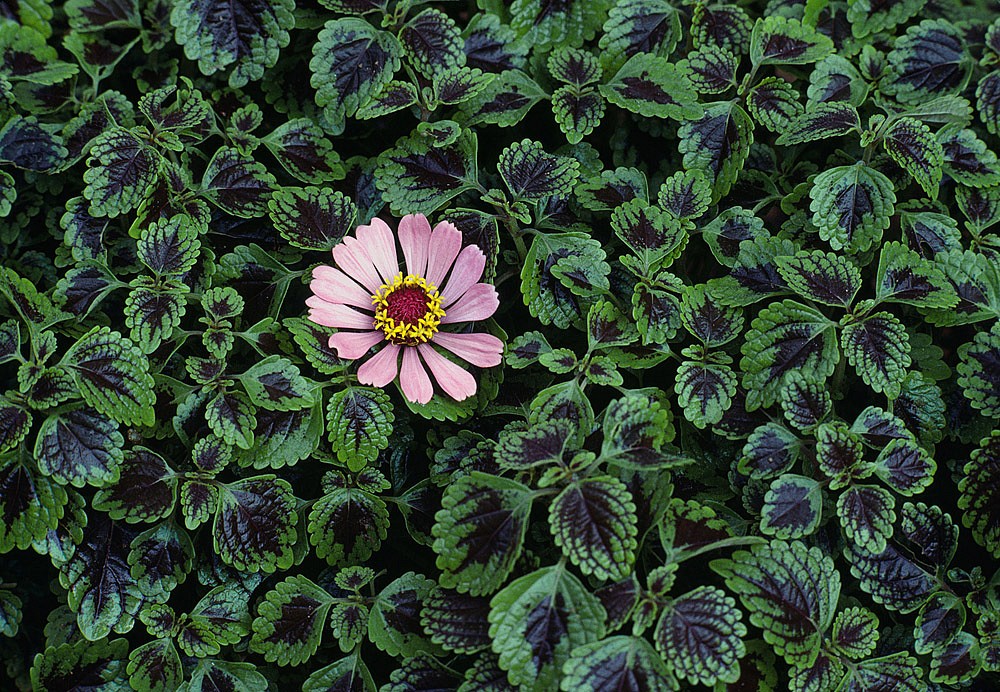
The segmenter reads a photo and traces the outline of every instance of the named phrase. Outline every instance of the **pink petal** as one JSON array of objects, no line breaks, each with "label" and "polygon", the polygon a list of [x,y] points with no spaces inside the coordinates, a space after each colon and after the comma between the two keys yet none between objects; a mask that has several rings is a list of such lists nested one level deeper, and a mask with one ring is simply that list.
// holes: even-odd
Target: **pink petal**
[{"label": "pink petal", "polygon": [[444,332],[438,332],[433,336],[432,341],[473,365],[484,368],[499,365],[504,347],[503,342],[498,338],[490,334],[479,333],[471,334],[460,334]]},{"label": "pink petal", "polygon": [[455,226],[448,222],[441,222],[435,226],[431,235],[429,245],[429,256],[428,265],[424,276],[429,283],[435,286],[440,286],[461,248],[463,238],[461,233]]},{"label": "pink petal", "polygon": [[398,371],[398,357],[401,346],[390,343],[360,366],[357,375],[360,383],[379,387],[384,387],[394,380]]},{"label": "pink petal", "polygon": [[363,225],[358,227],[356,233],[357,238],[364,246],[373,263],[385,282],[390,281],[399,271],[397,256],[394,237],[391,229],[385,222],[377,218],[372,218],[370,225]]},{"label": "pink petal", "polygon": [[440,354],[429,344],[420,344],[417,348],[441,389],[454,399],[460,401],[470,396],[476,392],[477,386],[476,382],[472,375],[457,364],[453,363]]},{"label": "pink petal", "polygon": [[499,306],[498,294],[492,285],[484,283],[478,283],[473,286],[452,306],[446,310],[445,316],[441,320],[441,324],[483,320],[492,316]]},{"label": "pink petal", "polygon": [[429,402],[433,395],[433,387],[429,377],[420,359],[416,348],[404,348],[400,376],[400,382],[403,392],[407,399],[414,403],[425,404]]},{"label": "pink petal", "polygon": [[362,357],[374,346],[384,340],[384,334],[380,331],[358,332],[342,332],[331,335],[328,342],[329,346],[337,350],[337,355],[343,359],[353,360]]},{"label": "pink petal", "polygon": [[332,267],[322,265],[313,269],[312,274],[313,278],[310,284],[311,291],[317,296],[330,303],[350,305],[373,312],[372,295],[342,272]]},{"label": "pink petal", "polygon": [[400,220],[398,233],[404,256],[407,273],[419,276],[424,276],[427,261],[428,245],[431,235],[431,227],[426,217],[422,214],[409,214]]},{"label": "pink petal", "polygon": [[464,295],[466,291],[479,281],[485,268],[486,258],[483,252],[476,245],[469,245],[462,250],[455,261],[450,277],[441,292],[445,309]]},{"label": "pink petal", "polygon": [[350,237],[345,237],[343,241],[332,249],[332,253],[338,268],[357,281],[373,295],[383,283],[374,266],[364,249],[356,240]]},{"label": "pink petal", "polygon": [[306,300],[306,304],[311,308],[308,316],[310,320],[318,324],[339,329],[356,329],[371,330],[374,326],[373,315],[359,312],[345,305],[333,304],[325,301],[317,296],[312,296]]}]

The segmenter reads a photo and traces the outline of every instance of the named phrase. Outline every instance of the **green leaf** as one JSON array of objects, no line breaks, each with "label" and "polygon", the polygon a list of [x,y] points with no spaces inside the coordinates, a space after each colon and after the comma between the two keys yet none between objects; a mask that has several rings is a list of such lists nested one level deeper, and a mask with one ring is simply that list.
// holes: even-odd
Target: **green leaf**
[{"label": "green leaf", "polygon": [[773,64],[806,64],[816,62],[834,51],[833,41],[816,30],[795,20],[778,15],[770,15],[757,20],[753,28],[750,40],[750,57],[754,66]]},{"label": "green leaf", "polygon": [[[315,671],[304,681],[302,688],[303,692],[326,692],[341,689],[362,692],[376,692],[377,688],[367,667],[358,655],[354,654],[339,660]],[[266,680],[262,690],[268,690]]]},{"label": "green leaf", "polygon": [[254,444],[254,431],[256,426],[255,409],[247,395],[240,391],[222,391],[207,404],[206,411],[206,420],[212,432],[228,444],[237,446],[243,449],[248,449]]},{"label": "green leaf", "polygon": [[747,107],[751,116],[759,123],[772,132],[784,132],[792,121],[803,112],[804,108],[799,101],[799,93],[788,81],[778,77],[767,77],[759,82],[747,95]]},{"label": "green leaf", "polygon": [[383,197],[397,215],[412,213],[430,214],[464,191],[474,188],[477,184],[477,174],[476,162],[478,142],[474,130],[463,129],[458,138],[450,145],[438,146],[418,133],[397,142],[397,146],[384,152],[379,157],[375,183],[383,193]]},{"label": "green leaf", "polygon": [[[673,439],[674,433],[669,410],[657,400],[642,393],[634,392],[610,403],[604,413],[601,459],[629,468],[642,469],[663,467],[676,461],[672,456],[661,452],[661,446]],[[588,435],[585,425],[579,432],[581,442]]]},{"label": "green leaf", "polygon": [[718,347],[730,342],[741,333],[744,323],[742,311],[720,303],[714,297],[705,285],[696,285],[685,288],[682,298],[681,311],[681,320],[688,332],[694,336],[707,348]]},{"label": "green leaf", "polygon": [[96,217],[116,217],[129,212],[136,208],[150,195],[160,173],[161,161],[159,154],[130,131],[122,128],[113,128],[103,133],[91,143],[87,170],[83,176],[85,182],[84,197],[90,201],[89,213]]},{"label": "green leaf", "polygon": [[943,19],[926,19],[919,24],[909,27],[905,35],[897,39],[888,55],[888,70],[880,85],[881,89],[903,103],[918,104],[936,96],[955,93],[965,85],[973,63],[966,51],[967,41],[958,27]]},{"label": "green leaf", "polygon": [[190,530],[194,530],[211,518],[217,507],[221,492],[217,486],[195,481],[187,481],[181,486],[180,497],[180,506],[185,522],[185,526]]},{"label": "green leaf", "polygon": [[32,416],[26,409],[14,404],[4,397],[0,397],[0,455],[18,447],[25,438],[31,428]]},{"label": "green leaf", "polygon": [[603,4],[593,7],[584,2],[573,0],[553,6],[541,0],[514,0],[510,7],[511,26],[531,45],[541,49],[559,45],[580,45],[586,37],[591,37],[600,28],[605,15],[607,5]]},{"label": "green leaf", "polygon": [[646,53],[640,53],[631,57],[608,82],[599,87],[600,93],[611,103],[632,112],[645,117],[669,118],[680,121],[696,119],[702,116],[703,108],[698,103],[697,94],[686,74],[664,58],[660,58]]},{"label": "green leaf", "polygon": [[240,218],[253,218],[265,215],[267,211],[267,204],[275,184],[275,178],[264,165],[242,154],[238,150],[223,146],[214,154],[205,171],[202,184],[202,193],[213,203],[227,213]]},{"label": "green leaf", "polygon": [[[948,215],[927,211],[911,211],[901,210],[899,215],[901,229],[909,247],[925,257],[934,257],[938,254],[962,249],[961,236],[956,219]],[[959,264],[953,260],[948,263],[942,258],[942,264],[951,265]],[[962,257],[960,252],[957,257]],[[988,270],[983,274],[989,274]]]},{"label": "green leaf", "polygon": [[572,86],[565,86],[556,90],[552,95],[552,109],[556,122],[571,144],[576,144],[592,133],[599,125],[605,113],[605,104],[600,94],[592,89],[584,89],[580,90]]},{"label": "green leaf", "polygon": [[43,539],[49,531],[55,529],[63,515],[69,498],[65,488],[34,470],[19,459],[19,455],[10,455],[0,459],[0,514],[3,519],[0,523],[0,553],[7,553],[13,549],[26,550],[34,541]]},{"label": "green leaf", "polygon": [[148,360],[132,342],[106,327],[95,327],[80,338],[69,350],[61,361],[73,374],[84,400],[99,412],[121,423],[129,425],[152,425],[154,421],[153,405],[155,401],[152,378],[148,373]]},{"label": "green leaf", "polygon": [[92,641],[108,636],[111,632],[126,633],[135,625],[135,617],[144,599],[137,583],[131,577],[126,559],[132,534],[126,527],[97,512],[89,512],[83,540],[69,561],[60,566],[59,582],[67,591],[68,606],[76,613],[77,624],[83,636]]},{"label": "green leaf", "polygon": [[819,483],[811,478],[793,474],[784,474],[772,482],[767,492],[762,510],[761,532],[781,539],[800,538],[813,533],[818,526],[822,513],[823,492]]},{"label": "green leaf", "polygon": [[128,557],[130,568],[129,572],[143,594],[154,601],[165,601],[176,587],[185,581],[194,564],[194,546],[190,538],[183,528],[168,519],[136,536],[131,542]]},{"label": "green leaf", "polygon": [[611,225],[617,235],[638,257],[647,276],[657,269],[665,268],[681,255],[689,239],[688,233],[675,216],[655,206],[650,206],[640,199],[633,199],[617,207],[611,214]]},{"label": "green leaf", "polygon": [[339,134],[343,131],[346,117],[352,116],[388,83],[400,65],[401,47],[397,39],[388,32],[377,30],[365,21],[353,17],[327,21],[313,46],[313,57],[309,65],[312,74],[311,84],[316,90],[316,104],[323,109],[327,120],[331,125],[332,134]]},{"label": "green leaf", "polygon": [[329,251],[350,231],[354,229],[357,212],[355,204],[341,192],[315,187],[297,188],[285,187],[274,191],[268,203],[269,215],[275,227],[284,239],[292,245],[306,250]]},{"label": "green leaf", "polygon": [[849,488],[837,499],[837,511],[840,521],[848,540],[870,553],[879,553],[886,548],[886,540],[892,536],[892,524],[895,520],[894,506],[895,502],[891,493],[881,487],[866,485],[856,485]]},{"label": "green leaf", "polygon": [[527,139],[513,143],[501,152],[498,164],[499,173],[516,200],[539,201],[547,197],[569,195],[579,175],[579,164],[575,159],[547,154],[540,143]]},{"label": "green leaf", "polygon": [[601,692],[607,689],[613,689],[622,692],[667,692],[674,689],[674,678],[663,659],[646,640],[633,636],[618,635],[575,648],[564,666],[561,688],[564,692]]},{"label": "green leaf", "polygon": [[199,234],[204,231],[197,222],[186,214],[178,214],[166,219],[155,221],[142,230],[137,245],[137,257],[154,274],[167,276],[184,274],[191,270],[197,262],[200,248]]},{"label": "green leaf", "polygon": [[515,69],[510,69],[503,72],[480,92],[464,102],[461,107],[463,114],[467,117],[466,125],[493,124],[503,127],[511,127],[520,122],[532,107],[548,95],[542,88],[525,73]]},{"label": "green leaf", "polygon": [[421,624],[433,641],[448,650],[458,653],[478,653],[490,647],[488,618],[489,602],[487,598],[460,593],[436,587],[425,597],[421,617]]},{"label": "green leaf", "polygon": [[178,645],[187,656],[203,657],[217,655],[223,646],[234,644],[241,641],[251,630],[251,619],[249,611],[249,593],[240,584],[223,584],[213,589],[201,598],[186,618],[178,634]]},{"label": "green leaf", "polygon": [[267,692],[269,686],[266,678],[250,663],[240,663],[224,661],[217,659],[202,659],[191,674],[190,681],[178,688],[177,692],[211,692],[224,689],[236,689],[248,692]]},{"label": "green leaf", "polygon": [[746,649],[741,638],[746,635],[746,627],[741,621],[742,614],[736,607],[735,600],[715,586],[701,586],[669,602],[656,625],[654,639],[658,650],[670,664],[674,674],[695,684],[713,685],[719,683],[735,683],[740,677],[739,659],[745,655]]},{"label": "green leaf", "polygon": [[399,38],[406,56],[415,69],[425,77],[432,77],[449,69],[462,66],[465,62],[465,55],[462,50],[463,44],[459,28],[451,18],[438,9],[425,9],[407,22],[399,32]]},{"label": "green leaf", "polygon": [[601,580],[625,578],[630,572],[635,558],[637,527],[636,508],[628,489],[622,482],[608,475],[571,483],[564,488],[549,505],[549,526],[556,543],[567,557],[585,573]]},{"label": "green leaf", "polygon": [[433,581],[413,572],[407,572],[389,584],[375,597],[368,622],[368,637],[378,648],[395,657],[403,656],[410,657],[422,652],[439,653],[438,647],[428,640],[420,625],[420,612],[423,602],[435,585]]},{"label": "green leaf", "polygon": [[592,211],[611,211],[622,204],[633,199],[648,199],[646,176],[639,169],[622,167],[614,170],[603,170],[599,176],[588,177],[576,186],[575,193],[577,200],[583,207]]},{"label": "green leaf", "polygon": [[616,69],[629,58],[641,52],[668,58],[683,35],[680,13],[677,8],[665,0],[629,0],[614,5],[609,12],[599,42],[601,60],[608,67]]},{"label": "green leaf", "polygon": [[672,214],[683,222],[699,218],[707,211],[711,203],[711,186],[704,172],[696,169],[691,171],[677,171],[664,180],[658,192],[657,202],[660,207]]},{"label": "green leaf", "polygon": [[527,367],[537,362],[541,355],[551,352],[552,348],[543,334],[537,331],[531,331],[510,340],[506,346],[505,361],[507,365],[513,368],[520,369]]},{"label": "green leaf", "polygon": [[126,669],[130,686],[135,690],[178,689],[184,679],[182,661],[171,638],[160,638],[146,643],[132,650],[129,654],[129,661]]},{"label": "green leaf", "polygon": [[816,176],[810,191],[812,222],[819,229],[820,237],[829,242],[834,251],[845,249],[849,255],[866,251],[881,239],[883,231],[888,228],[896,198],[892,183],[880,172],[863,164],[830,168]]},{"label": "green leaf", "polygon": [[[844,101],[857,108],[863,103],[868,93],[869,87],[856,67],[844,56],[832,54],[817,62],[810,76],[810,85],[807,91],[808,100],[812,103],[822,103]],[[859,3],[867,0],[855,0]]]},{"label": "green leaf", "polygon": [[286,358],[274,355],[257,362],[239,377],[253,405],[263,409],[282,411],[298,410],[311,407],[315,403],[311,383],[299,374],[299,369]]},{"label": "green leaf", "polygon": [[279,569],[287,569],[293,562],[293,547],[297,539],[296,527],[297,517],[295,509],[297,503],[288,482],[273,475],[264,475],[245,479],[219,487],[219,498],[213,526],[213,539],[216,552],[225,563],[239,570],[253,572],[261,571],[269,573]]},{"label": "green leaf", "polygon": [[936,138],[942,147],[943,172],[958,183],[975,187],[987,187],[1000,184],[1000,162],[993,151],[969,129],[962,129],[958,126],[949,126],[938,131]]},{"label": "green leaf", "polygon": [[847,19],[851,24],[852,32],[855,38],[860,38],[891,29],[917,15],[926,4],[926,0],[901,0],[897,2],[884,4],[873,0],[852,0],[849,4],[847,12]]},{"label": "green leaf", "polygon": [[900,384],[911,362],[909,338],[903,324],[889,312],[877,312],[857,322],[850,322],[845,325],[841,337],[841,345],[848,360],[857,370],[864,382],[877,392],[883,392],[892,399],[900,392]]},{"label": "green leaf", "polygon": [[904,118],[896,119],[883,136],[883,144],[889,156],[908,172],[932,200],[936,199],[942,175],[942,167],[944,160],[943,148],[926,125],[912,118]]},{"label": "green leaf", "polygon": [[174,5],[170,20],[176,31],[176,41],[185,48],[186,58],[198,61],[200,70],[206,76],[222,70],[230,70],[228,82],[231,87],[238,88],[262,77],[266,68],[273,67],[277,61],[279,49],[289,43],[289,31],[294,25],[293,0],[244,0],[239,3],[222,3],[215,0],[185,0]]},{"label": "green leaf", "polygon": [[850,607],[840,611],[833,624],[831,632],[831,638],[836,651],[854,659],[861,659],[866,658],[875,650],[879,637],[878,627],[879,623],[877,616],[871,611],[862,607]]},{"label": "green leaf", "polygon": [[386,393],[378,389],[361,387],[352,387],[336,393],[331,397],[327,409],[327,427],[331,444],[339,459],[356,471],[375,461],[381,451],[387,447],[395,418],[391,401]]},{"label": "green leaf", "polygon": [[731,405],[737,386],[737,377],[728,364],[720,363],[696,362],[685,360],[678,367],[675,381],[674,390],[678,397],[678,404],[683,407],[685,418],[697,427],[701,429],[719,422]]},{"label": "green leaf", "polygon": [[644,344],[661,344],[674,337],[681,325],[680,301],[674,293],[650,285],[644,282],[638,282],[635,287],[632,297],[632,317]]},{"label": "green leaf", "polygon": [[498,438],[495,450],[496,463],[507,469],[524,470],[544,465],[563,464],[568,440],[572,432],[572,428],[557,421],[549,421],[534,425],[524,430],[517,428],[502,430]]},{"label": "green leaf", "polygon": [[88,408],[75,408],[46,418],[39,429],[34,451],[39,471],[61,484],[69,484],[81,488],[88,484],[98,487],[110,485],[118,480],[123,454],[124,437],[118,430],[118,423]]},{"label": "green leaf", "polygon": [[831,306],[849,308],[861,286],[861,273],[855,265],[841,255],[819,251],[801,251],[792,257],[779,257],[774,260],[776,268],[791,289],[801,296]]},{"label": "green leaf", "polygon": [[95,689],[119,689],[125,684],[126,660],[129,648],[128,641],[122,638],[109,641],[100,637],[94,641],[83,639],[48,647],[42,652],[35,655],[30,671],[30,683],[33,690],[53,690],[65,686],[66,682],[86,684]]},{"label": "green leaf", "polygon": [[473,471],[448,486],[442,499],[442,508],[436,515],[432,532],[438,567],[442,572],[439,581],[442,586],[475,596],[493,593],[506,581],[521,553],[533,497],[529,488],[515,481]]},{"label": "green leaf", "polygon": [[263,654],[267,661],[281,666],[302,664],[315,654],[321,642],[325,623],[334,600],[327,591],[304,576],[298,575],[289,577],[278,583],[265,596],[258,606],[258,615],[252,622],[253,635],[250,641],[250,650]]},{"label": "green leaf", "polygon": [[835,490],[846,487],[854,480],[871,475],[873,469],[871,464],[863,461],[863,444],[859,436],[841,421],[836,420],[819,425],[814,432],[816,439],[816,461],[819,468],[830,480],[830,489]]},{"label": "green leaf", "polygon": [[344,370],[347,364],[338,357],[335,349],[328,345],[329,334],[325,328],[305,318],[293,317],[286,317],[282,322],[283,326],[290,332],[294,341],[310,365],[320,373],[326,375],[338,374]]},{"label": "green leaf", "polygon": [[123,310],[126,326],[130,327],[130,339],[145,353],[150,354],[157,350],[162,343],[170,338],[179,326],[186,311],[185,296],[188,290],[187,286],[179,281],[164,279],[156,280],[146,276],[137,276],[131,283],[132,289],[126,298]]},{"label": "green leaf", "polygon": [[537,316],[543,324],[553,324],[563,329],[582,317],[578,296],[599,294],[610,286],[607,276],[610,272],[610,267],[605,260],[606,255],[599,241],[578,233],[562,233],[558,234],[535,234],[521,273],[521,291],[524,302],[533,316]]},{"label": "green leaf", "polygon": [[531,685],[536,689],[552,689],[564,664],[576,647],[599,640],[604,636],[606,612],[596,597],[562,566],[553,566],[537,570],[512,582],[492,598],[489,619],[493,649],[499,656],[499,665],[506,672],[511,685]]},{"label": "green leaf", "polygon": [[921,492],[932,483],[937,466],[935,460],[921,447],[911,439],[893,439],[881,450],[875,463],[875,471],[879,478],[897,492],[904,495],[913,495]]},{"label": "green leaf", "polygon": [[308,517],[309,542],[316,547],[316,556],[327,561],[331,565],[351,565],[365,562],[380,548],[382,541],[386,539],[390,521],[385,502],[377,496],[356,488],[334,488],[319,499],[313,506]]},{"label": "green leaf", "polygon": [[704,114],[699,118],[685,121],[678,130],[678,150],[683,156],[684,169],[701,169],[711,176],[714,190],[713,201],[725,196],[731,189],[742,169],[754,140],[753,133],[753,124],[747,113],[734,101],[706,103]]},{"label": "green leaf", "polygon": [[942,271],[936,267],[934,262],[924,259],[898,242],[889,242],[882,246],[876,278],[876,301],[898,303],[927,308],[948,308],[953,306],[959,301],[954,289]]},{"label": "green leaf", "polygon": [[845,102],[836,101],[829,103],[822,103],[814,105],[791,120],[776,140],[777,145],[793,145],[847,135],[852,132],[860,132],[861,128],[859,115],[855,106]]},{"label": "green leaf", "polygon": [[309,118],[295,118],[281,125],[260,140],[290,175],[303,182],[320,185],[344,177],[344,170],[338,155],[320,127]]},{"label": "green leaf", "polygon": [[[25,170],[44,172],[59,167],[68,152],[60,137],[43,128],[34,116],[25,117],[14,115],[9,117],[0,129],[0,161]],[[107,154],[107,143],[101,148],[102,156]],[[24,56],[29,60],[33,60],[32,56]],[[85,173],[84,180],[90,182]]]},{"label": "green leaf", "polygon": [[991,332],[982,331],[976,334],[972,342],[967,342],[959,348],[959,362],[956,368],[959,375],[957,382],[972,407],[980,411],[984,416],[995,418],[1000,415],[1000,326],[995,322]]},{"label": "green leaf", "polygon": [[963,511],[962,522],[965,527],[971,529],[973,537],[978,544],[984,547],[995,558],[1000,557],[1000,485],[1000,431],[995,431],[981,441],[979,448],[973,451],[969,462],[964,465],[962,477],[958,486],[960,494],[958,505]]},{"label": "green leaf", "polygon": [[678,64],[684,68],[696,90],[703,94],[722,94],[737,85],[736,74],[739,63],[739,58],[726,48],[713,44],[706,44],[700,46],[697,50],[691,51]]},{"label": "green leaf", "polygon": [[948,592],[937,592],[921,608],[918,614],[914,630],[915,637],[914,651],[919,654],[927,654],[947,646],[960,632],[966,622],[966,614],[962,599]]},{"label": "green leaf", "polygon": [[840,358],[834,323],[817,310],[790,300],[770,304],[753,321],[742,348],[741,368],[744,372],[743,385],[748,391],[747,409],[752,410],[760,406],[769,406],[776,402],[785,374],[796,370],[808,379],[823,379],[832,374]]},{"label": "green leaf", "polygon": [[763,630],[765,640],[774,647],[774,651],[791,664],[806,667],[814,661],[819,651],[819,645],[834,616],[840,591],[840,577],[831,558],[823,554],[819,548],[809,548],[801,542],[772,541],[768,544],[755,546],[751,551],[736,551],[730,559],[712,560],[710,568],[725,579],[727,587],[739,595],[752,623]]},{"label": "green leaf", "polygon": [[309,457],[318,448],[323,430],[323,415],[320,401],[313,408],[286,412],[278,411],[258,410],[255,417],[256,423],[254,444],[247,450],[236,450],[236,461],[243,467],[251,466],[258,469],[277,469],[295,464]]},{"label": "green leaf", "polygon": [[167,517],[174,511],[177,495],[177,480],[173,471],[161,456],[143,447],[133,447],[124,454],[120,464],[120,472],[115,482],[97,492],[93,500],[94,508],[107,513],[114,520],[124,520],[129,523],[144,522],[154,522]]},{"label": "green leaf", "polygon": [[[772,478],[791,468],[799,457],[801,444],[795,434],[778,423],[766,423],[757,427],[750,435],[742,450],[742,454],[737,468],[739,472],[755,479],[763,479]],[[789,383],[803,378],[793,374],[788,377]]]}]

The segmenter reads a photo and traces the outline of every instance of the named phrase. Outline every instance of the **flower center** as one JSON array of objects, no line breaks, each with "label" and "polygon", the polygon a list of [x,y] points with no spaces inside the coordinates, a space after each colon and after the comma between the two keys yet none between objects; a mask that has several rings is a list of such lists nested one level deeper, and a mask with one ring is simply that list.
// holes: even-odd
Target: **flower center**
[{"label": "flower center", "polygon": [[441,298],[435,286],[426,282],[424,278],[413,275],[398,274],[392,282],[383,284],[372,297],[372,303],[375,308],[374,327],[382,331],[390,342],[401,345],[415,345],[428,342],[436,331],[445,312],[441,307]]}]

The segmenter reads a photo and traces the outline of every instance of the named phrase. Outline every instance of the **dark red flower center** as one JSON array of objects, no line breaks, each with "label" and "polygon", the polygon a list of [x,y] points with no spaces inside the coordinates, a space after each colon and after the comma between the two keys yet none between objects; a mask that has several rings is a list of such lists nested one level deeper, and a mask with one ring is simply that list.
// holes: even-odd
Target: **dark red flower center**
[{"label": "dark red flower center", "polygon": [[414,325],[428,313],[428,297],[426,291],[418,286],[401,286],[387,295],[385,299],[386,303],[386,317],[393,319],[397,323]]}]

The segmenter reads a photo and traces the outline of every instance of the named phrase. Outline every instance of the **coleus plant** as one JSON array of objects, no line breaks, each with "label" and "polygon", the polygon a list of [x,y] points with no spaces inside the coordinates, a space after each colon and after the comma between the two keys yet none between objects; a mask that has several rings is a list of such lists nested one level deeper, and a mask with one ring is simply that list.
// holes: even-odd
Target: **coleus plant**
[{"label": "coleus plant", "polygon": [[[748,0],[531,0],[430,3],[410,0],[69,1],[23,0],[0,12],[0,531],[0,641],[7,689],[261,690],[407,690],[990,689],[1000,686],[1000,428],[1000,14],[989,0]],[[481,310],[463,312],[448,286],[480,294]],[[442,266],[432,269],[418,249],[433,247]],[[398,387],[387,357],[402,351]]]}]

